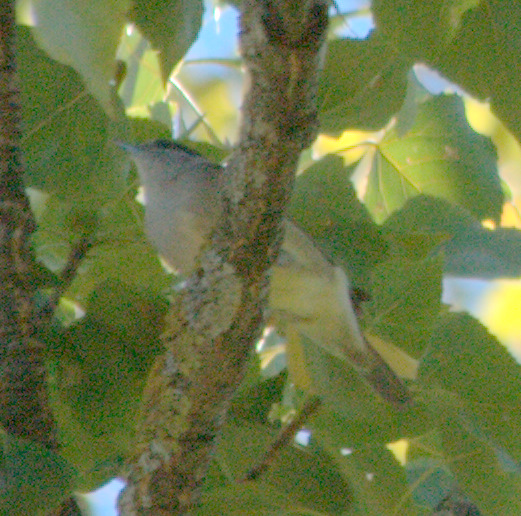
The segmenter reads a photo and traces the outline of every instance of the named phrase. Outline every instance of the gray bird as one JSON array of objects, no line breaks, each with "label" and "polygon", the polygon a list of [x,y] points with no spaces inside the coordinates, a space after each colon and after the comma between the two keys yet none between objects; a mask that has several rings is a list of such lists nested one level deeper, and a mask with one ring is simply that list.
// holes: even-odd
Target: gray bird
[{"label": "gray bird", "polygon": [[[338,359],[350,362],[383,398],[397,407],[409,405],[410,395],[403,383],[362,335],[353,308],[349,292],[349,283],[344,270],[331,264],[308,236],[290,220],[284,219],[285,236],[279,258],[271,272],[270,309],[276,315]],[[198,257],[222,215],[222,168],[184,146],[171,141],[159,140],[139,145],[117,144],[129,153],[136,164],[144,191],[146,232],[151,242],[161,256],[171,268],[184,274],[189,274],[197,268]]]}]

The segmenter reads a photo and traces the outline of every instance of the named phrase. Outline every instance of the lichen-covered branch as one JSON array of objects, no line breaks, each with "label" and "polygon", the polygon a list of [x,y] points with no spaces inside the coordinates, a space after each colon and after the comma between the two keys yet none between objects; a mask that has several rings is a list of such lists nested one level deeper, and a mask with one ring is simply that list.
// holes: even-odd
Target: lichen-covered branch
[{"label": "lichen-covered branch", "polygon": [[33,260],[28,240],[34,228],[34,222],[23,187],[20,142],[20,113],[19,92],[16,81],[14,1],[2,1],[0,5],[0,425],[9,432],[20,437],[24,437],[56,449],[56,432],[54,420],[47,400],[46,381],[42,347],[36,338],[33,304],[35,287],[32,280]]},{"label": "lichen-covered branch", "polygon": [[200,490],[231,398],[241,382],[253,346],[262,328],[268,287],[267,272],[278,252],[280,225],[292,187],[296,165],[300,152],[313,141],[317,127],[315,97],[320,56],[327,29],[327,2],[321,0],[298,2],[288,0],[264,1],[245,0],[242,4],[241,23],[241,48],[249,76],[249,89],[244,100],[240,141],[227,167],[226,218],[214,236],[213,245],[201,259],[201,271],[189,278],[187,287],[171,309],[164,338],[166,351],[156,362],[146,389],[136,451],[128,468],[127,485],[119,500],[120,514],[163,515],[186,514],[199,503]]}]

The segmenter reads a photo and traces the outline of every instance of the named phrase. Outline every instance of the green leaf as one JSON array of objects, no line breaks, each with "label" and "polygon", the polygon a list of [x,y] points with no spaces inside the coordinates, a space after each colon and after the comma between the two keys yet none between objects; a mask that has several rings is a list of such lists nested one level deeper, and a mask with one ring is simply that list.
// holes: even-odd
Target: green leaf
[{"label": "green leaf", "polygon": [[343,514],[350,504],[350,489],[348,484],[339,473],[336,462],[324,452],[318,449],[306,449],[289,446],[278,457],[266,478],[267,483],[287,493],[287,498],[294,504],[306,509],[303,514],[314,511],[321,511],[327,514]]},{"label": "green leaf", "polygon": [[73,247],[82,237],[93,236],[97,230],[99,222],[96,213],[81,205],[77,206],[70,202],[62,202],[54,195],[48,195],[38,190],[34,190],[45,199],[42,204],[37,215],[38,228],[32,236],[32,244],[37,256],[38,260],[44,263],[53,271],[59,271],[66,263]]},{"label": "green leaf", "polygon": [[220,442],[215,455],[215,461],[217,465],[230,481],[236,481],[244,477],[249,470],[253,467],[267,448],[272,440],[276,437],[277,433],[275,429],[263,424],[249,422],[241,418],[231,417],[227,419],[222,432]]},{"label": "green leaf", "polygon": [[[339,449],[361,450],[385,445],[403,438],[413,437],[430,431],[437,421],[426,407],[419,404],[412,406],[406,411],[397,411],[382,403],[371,403],[371,400],[366,400],[367,409],[360,413],[353,411],[351,413],[325,403],[320,408],[307,426],[311,429],[313,437],[319,443],[327,443],[326,448],[332,447]],[[338,401],[338,405],[347,405],[351,402],[345,398]]]},{"label": "green leaf", "polygon": [[268,417],[274,403],[278,403],[281,401],[283,390],[287,383],[287,373],[284,371],[273,377],[266,380],[259,375],[259,367],[258,358],[255,356],[255,362],[256,381],[247,385],[247,389],[244,386],[234,398],[228,414],[232,415],[236,418],[241,418],[252,422],[265,423],[268,419]]},{"label": "green leaf", "polygon": [[[198,516],[206,516],[210,514],[225,514],[231,516],[296,516],[300,515],[305,516],[318,514],[309,507],[303,506],[288,498],[288,494],[284,491],[273,487],[263,482],[248,482],[250,483],[234,484],[205,493],[202,503],[194,514]],[[320,516],[323,512],[317,512]]]},{"label": "green leaf", "polygon": [[[481,228],[477,220],[466,210],[443,199],[421,194],[408,200],[403,207],[392,213],[382,226],[382,234],[395,245],[391,248],[398,258],[402,257],[407,260],[415,261],[423,259],[441,249],[446,241],[450,241],[457,234],[464,233],[476,227]],[[444,263],[448,257],[444,252]]]},{"label": "green leaf", "polygon": [[519,87],[519,71],[521,67],[521,2],[517,0],[506,2],[499,0],[482,1],[474,0],[424,0],[412,2],[405,0],[394,2],[379,0],[373,3],[373,11],[377,27],[399,51],[399,55],[407,56],[413,60],[426,63],[437,70],[471,94],[483,100],[490,99],[493,110],[521,142],[521,91]]},{"label": "green leaf", "polygon": [[302,336],[302,344],[301,348],[305,354],[305,359],[312,382],[312,391],[318,394],[330,410],[352,418],[367,417],[372,414],[385,412],[386,408],[384,403],[368,385],[363,378],[347,360],[340,360],[326,352],[318,345]]},{"label": "green leaf", "polygon": [[364,308],[366,325],[371,331],[396,344],[410,354],[418,357],[424,350],[437,317],[441,306],[441,295],[442,263],[440,258],[428,258],[417,262],[392,261],[384,263],[373,270],[373,284],[371,292],[371,299]]},{"label": "green leaf", "polygon": [[372,220],[366,208],[358,199],[350,178],[353,168],[344,167],[342,159],[334,156],[327,156],[314,164],[297,177],[295,188],[289,208],[290,215],[302,229],[306,231],[335,262],[343,265],[355,283],[386,255],[387,247],[378,227]]},{"label": "green leaf", "polygon": [[503,120],[519,141],[521,141],[521,93],[519,87],[519,70],[521,66],[521,2],[517,0],[507,3],[495,0],[481,2],[477,8],[465,14],[459,32],[451,45],[438,61],[431,63],[451,80],[459,84],[472,94],[482,99],[490,99],[492,108],[499,118]]},{"label": "green leaf", "polygon": [[412,68],[410,69],[407,76],[407,88],[404,100],[400,109],[395,116],[396,122],[395,127],[397,135],[401,137],[409,131],[414,125],[419,107],[430,95],[423,85],[418,80]]},{"label": "green leaf", "polygon": [[151,117],[151,106],[160,103],[164,106],[160,121],[170,128],[172,115],[169,106],[165,101],[165,86],[161,78],[160,66],[158,60],[158,55],[149,42],[136,30],[126,32],[122,37],[118,57],[124,61],[127,67],[125,77],[118,91],[122,101],[131,116],[136,116]]},{"label": "green leaf", "polygon": [[202,0],[170,0],[166,1],[148,0],[140,0],[135,2],[129,14],[131,20],[135,22],[137,26],[143,34],[159,52],[159,56],[163,81],[167,81],[175,65],[180,61],[197,37],[202,24],[203,4]]},{"label": "green leaf", "polygon": [[108,141],[115,126],[109,120],[97,102],[85,89],[78,75],[70,68],[50,59],[36,47],[28,29],[20,27],[18,33],[18,59],[21,79],[23,115],[26,131],[23,144],[26,170],[26,185],[57,195],[62,201],[66,200],[79,209],[95,211],[120,192],[124,185],[125,176],[119,151]]},{"label": "green leaf", "polygon": [[502,277],[519,277],[521,273],[521,233],[518,229],[508,228],[486,229],[466,210],[439,198],[420,195],[407,201],[401,209],[395,212],[387,219],[382,228],[382,234],[395,245],[391,248],[394,253],[402,252],[405,259],[414,260],[424,258],[431,252],[442,251],[444,260],[444,273],[461,277],[495,278]]},{"label": "green leaf", "polygon": [[492,230],[474,227],[465,232],[460,233],[444,246],[445,264],[445,272],[455,276],[466,277],[489,278],[489,279],[506,277],[517,278],[521,275],[521,232],[514,228],[499,228]]},{"label": "green leaf", "polygon": [[[171,129],[166,125],[147,118],[129,118],[129,132],[130,142],[137,142],[139,143],[151,140],[160,139],[169,139],[172,135]],[[130,160],[129,156],[126,157]]]},{"label": "green leaf", "polygon": [[423,457],[412,460],[408,460],[406,466],[408,483],[415,487],[413,495],[415,500],[420,504],[434,509],[448,494],[454,486],[454,480],[453,475],[449,468],[444,464],[442,460],[430,457]]},{"label": "green leaf", "polygon": [[400,56],[391,45],[387,43],[377,34],[373,33],[368,40],[334,40],[329,43],[324,68],[320,78],[318,97],[319,114],[321,131],[328,133],[337,133],[348,128],[378,129],[386,124],[390,117],[399,110],[406,92],[409,63]]},{"label": "green leaf", "polygon": [[[59,436],[61,448],[61,453],[74,467],[78,472],[78,477],[74,486],[75,489],[84,492],[95,490],[119,474],[126,458],[133,449],[135,436],[133,431],[137,415],[137,406],[124,407],[127,413],[126,421],[119,415],[115,415],[111,422],[103,416],[100,425],[87,422],[79,416],[77,411],[82,409],[83,405],[75,406],[66,400],[51,395],[51,403],[59,428]],[[73,381],[82,381],[77,376]],[[69,368],[68,373],[72,373],[73,369]]]},{"label": "green leaf", "polygon": [[[249,514],[314,514],[318,513],[342,515],[349,505],[349,486],[342,480],[335,463],[327,454],[315,449],[302,449],[289,444],[275,455],[268,469],[258,481],[239,484],[234,483],[224,488],[211,489],[209,485],[199,514],[244,514],[246,506]],[[222,434],[220,443],[216,456],[217,465],[232,482],[243,477],[258,461],[276,434],[265,426],[248,424],[232,418],[228,420]]]},{"label": "green leaf", "polygon": [[129,0],[39,0],[32,3],[32,12],[35,22],[33,33],[40,47],[55,59],[74,68],[82,77],[90,92],[100,103],[108,114],[113,114],[110,82],[113,78],[116,52],[124,25],[124,16],[129,4]]},{"label": "green leaf", "polygon": [[488,443],[470,433],[464,428],[460,419],[447,417],[442,428],[442,435],[444,452],[452,470],[455,474],[458,484],[465,493],[478,507],[485,514],[490,514],[496,516],[510,516],[521,512],[521,476],[519,471],[515,473],[506,471],[498,459],[497,451]]},{"label": "green leaf", "polygon": [[108,205],[102,212],[90,213],[87,208],[83,211],[69,201],[61,201],[54,196],[48,198],[43,212],[38,218],[38,229],[32,240],[38,259],[54,271],[62,269],[79,239],[86,234],[91,236],[93,244],[80,266],[72,284],[66,293],[68,297],[83,304],[95,288],[107,280],[121,280],[130,285],[134,285],[138,290],[147,289],[152,293],[158,294],[170,285],[172,279],[161,266],[156,253],[149,244],[144,234],[140,215],[142,208],[128,193],[117,202]]},{"label": "green leaf", "polygon": [[[158,294],[170,285],[172,279],[162,267],[155,251],[149,244],[142,225],[142,207],[128,194],[107,207],[100,214],[103,218],[99,221],[93,236],[94,244],[84,261],[66,295],[83,303],[95,288],[103,282],[116,279],[135,286],[139,290],[148,289],[151,293]],[[67,202],[61,203],[54,200],[45,214],[39,222],[39,228],[36,242],[38,255],[44,262],[53,261],[63,264],[80,232],[74,225],[74,208]]]},{"label": "green leaf", "polygon": [[47,514],[49,510],[58,506],[61,501],[71,495],[75,480],[75,473],[71,465],[60,456],[39,444],[15,437],[5,433],[2,437],[2,449],[0,453],[0,474],[2,481],[0,488],[0,513],[12,516],[24,516],[28,514]]},{"label": "green leaf", "polygon": [[153,361],[162,348],[159,341],[165,304],[158,299],[120,282],[108,282],[97,289],[91,296],[87,316],[69,327],[66,333],[51,341],[49,363],[52,370],[51,399],[60,431],[61,450],[64,456],[73,463],[81,474],[81,488],[93,489],[117,473],[117,469],[132,449],[135,427],[143,386]]},{"label": "green leaf", "polygon": [[464,232],[473,226],[480,226],[478,221],[465,209],[460,206],[452,204],[444,199],[421,194],[408,200],[402,208],[390,215],[383,225],[382,230],[386,237],[398,236],[402,234],[434,235],[434,239],[443,239],[451,238],[460,232]]},{"label": "green leaf", "polygon": [[467,10],[474,8],[479,4],[479,0],[421,0],[413,2],[406,0],[399,0],[391,2],[384,0],[375,0],[372,6],[372,10],[377,27],[386,35],[395,47],[399,48],[400,52],[408,56],[411,60],[418,61],[436,57],[442,53],[447,45],[454,37],[461,23],[461,19]]},{"label": "green leaf", "polygon": [[[349,433],[341,434],[333,431],[329,436],[324,433],[317,437],[319,443],[335,458],[341,473],[345,480],[351,486],[353,503],[348,514],[363,516],[401,515],[406,516],[417,516],[425,514],[414,502],[406,479],[405,470],[385,446],[357,447],[352,448],[348,445],[338,446],[338,438],[343,435],[347,441]],[[370,421],[365,428],[368,433],[373,431]]]},{"label": "green leaf", "polygon": [[381,222],[413,196],[423,193],[441,197],[465,208],[479,220],[490,219],[497,222],[501,214],[503,195],[497,170],[495,150],[490,140],[472,131],[465,118],[462,100],[455,96],[441,96],[424,103],[420,108],[415,125],[406,135],[399,137],[395,131],[390,131],[378,147],[369,180],[365,201],[374,218]]},{"label": "green leaf", "polygon": [[[167,308],[167,303],[163,298],[147,289],[141,290],[119,279],[111,279],[101,284],[92,292],[88,304],[88,314],[87,318],[104,328],[106,332],[126,343],[127,351],[131,351],[137,361],[146,371],[151,363],[152,356],[150,345],[156,342],[163,329],[163,317]],[[158,349],[155,344],[154,349],[157,354]],[[85,323],[84,318],[79,325]],[[93,350],[95,358],[97,350]]]},{"label": "green leaf", "polygon": [[[419,378],[422,384],[433,393],[432,406],[437,407],[445,396],[451,397],[458,396],[451,403],[461,406],[460,412],[466,421],[467,430],[486,443],[505,450],[518,463],[521,459],[521,444],[518,438],[521,431],[521,367],[495,338],[473,318],[464,314],[448,314],[441,318],[433,331],[428,352],[420,363]],[[443,389],[446,395],[441,393],[442,398],[436,399],[436,387]]]}]

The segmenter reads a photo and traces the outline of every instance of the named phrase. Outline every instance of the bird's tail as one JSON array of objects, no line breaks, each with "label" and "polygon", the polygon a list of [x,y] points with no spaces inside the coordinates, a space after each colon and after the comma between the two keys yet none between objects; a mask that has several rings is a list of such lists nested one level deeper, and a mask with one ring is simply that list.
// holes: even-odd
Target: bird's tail
[{"label": "bird's tail", "polygon": [[362,369],[361,373],[366,380],[381,397],[395,407],[402,410],[408,408],[412,403],[412,398],[410,392],[404,383],[370,344],[366,341],[367,347],[366,352],[367,366]]}]

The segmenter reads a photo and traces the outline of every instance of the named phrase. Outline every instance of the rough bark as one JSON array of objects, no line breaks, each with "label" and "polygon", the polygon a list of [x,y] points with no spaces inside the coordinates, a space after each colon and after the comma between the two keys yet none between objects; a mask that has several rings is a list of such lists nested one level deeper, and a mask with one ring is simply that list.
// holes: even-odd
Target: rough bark
[{"label": "rough bark", "polygon": [[45,445],[53,449],[57,447],[55,422],[48,404],[45,369],[43,359],[43,349],[36,337],[37,322],[34,317],[34,293],[36,289],[31,273],[34,268],[33,256],[30,251],[29,238],[35,227],[27,198],[24,191],[20,144],[20,113],[19,92],[16,82],[14,2],[5,1],[0,3],[0,423],[7,432]]},{"label": "rough bark", "polygon": [[168,316],[168,327],[164,336],[165,352],[156,362],[147,384],[135,455],[128,466],[127,487],[118,500],[121,514],[160,515],[185,514],[198,505],[202,485],[231,398],[241,382],[253,345],[262,329],[268,286],[266,273],[278,252],[280,225],[292,187],[299,153],[313,141],[317,128],[315,96],[321,51],[327,30],[327,2],[320,0],[297,2],[288,0],[268,1],[244,0],[241,9],[241,47],[249,78],[249,89],[244,99],[239,143],[227,167],[226,217],[213,239],[213,246],[203,256],[201,270],[190,278],[186,289]]}]

